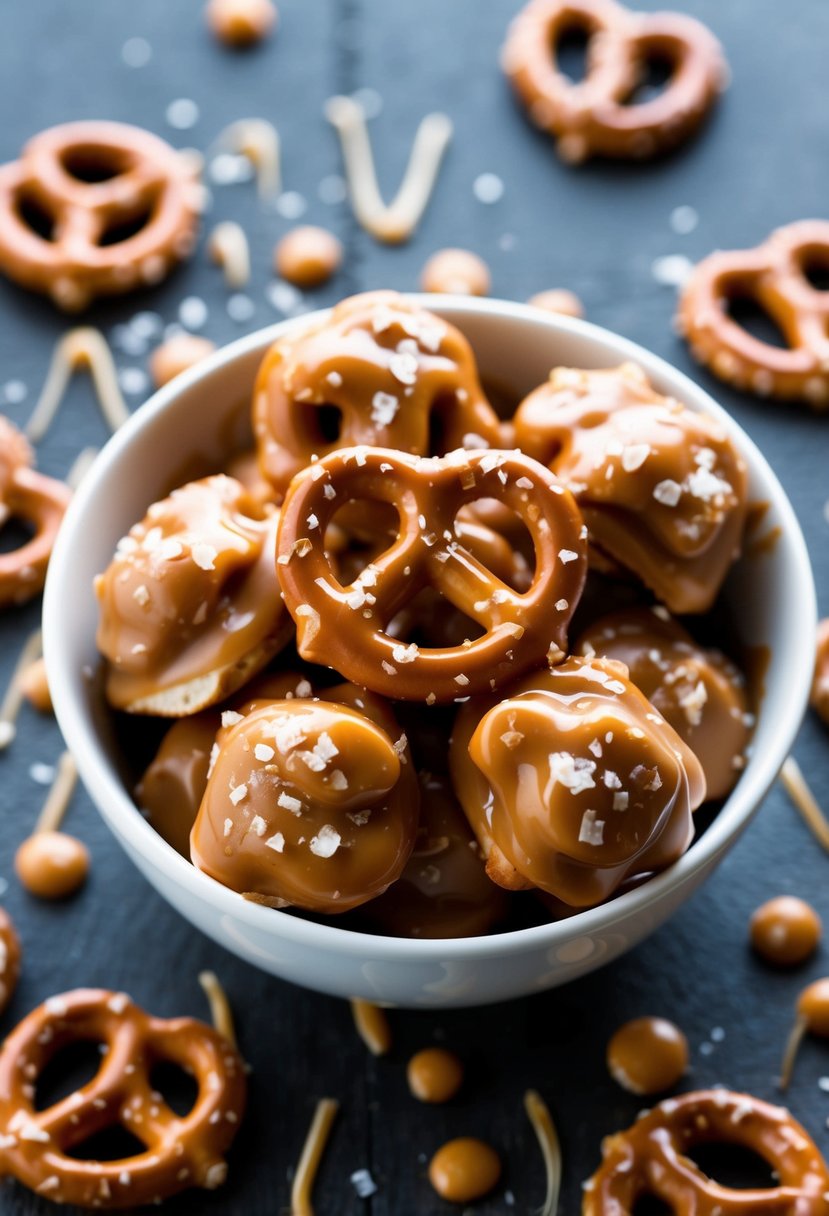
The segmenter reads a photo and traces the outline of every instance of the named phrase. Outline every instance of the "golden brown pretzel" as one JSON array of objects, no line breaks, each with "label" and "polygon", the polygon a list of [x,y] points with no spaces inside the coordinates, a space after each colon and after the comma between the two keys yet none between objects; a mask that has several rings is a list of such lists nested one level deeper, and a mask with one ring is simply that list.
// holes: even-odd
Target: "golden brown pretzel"
[{"label": "golden brown pretzel", "polygon": [[[718,1089],[683,1094],[666,1100],[640,1118],[628,1129],[604,1139],[602,1165],[585,1185],[582,1216],[631,1216],[639,1199],[649,1196],[660,1200],[675,1216],[827,1216],[829,1209],[829,1172],[819,1149],[802,1126],[786,1110],[747,1095]],[[697,1146],[711,1143],[741,1146],[759,1155],[775,1172],[779,1184],[766,1189],[731,1189],[709,1178],[687,1154]]]},{"label": "golden brown pretzel", "polygon": [[[682,293],[676,324],[689,343],[694,356],[722,380],[762,396],[805,401],[817,409],[829,408],[829,293],[811,284],[807,271],[829,271],[829,221],[805,220],[774,230],[766,241],[753,249],[713,253],[696,266]],[[755,302],[776,322],[787,344],[781,348],[752,335],[729,314],[729,303],[744,300]]]},{"label": "golden brown pretzel", "polygon": [[[286,605],[297,623],[298,645],[302,658],[332,666],[357,684],[401,700],[447,701],[493,688],[548,658],[557,662],[566,648],[566,630],[582,591],[587,567],[583,523],[573,499],[542,466],[515,451],[456,451],[443,458],[421,458],[379,448],[356,448],[335,453],[301,472],[291,484],[282,509],[278,539],[280,574]],[[495,576],[459,541],[455,523],[459,509],[478,498],[498,498],[523,518],[536,550],[536,571],[528,589],[520,593]],[[335,576],[322,539],[337,508],[355,499],[393,506],[399,517],[397,538],[350,584],[344,587]],[[424,586],[433,588],[485,631],[467,645],[424,649],[389,635],[388,625]]]},{"label": "golden brown pretzel", "polygon": [[[559,156],[573,164],[595,155],[641,158],[651,157],[686,140],[702,122],[725,83],[725,63],[718,41],[700,21],[675,12],[636,13],[611,0],[531,0],[512,22],[502,54],[503,68],[537,126],[550,132],[558,141]],[[577,29],[590,35],[585,80],[574,83],[558,70],[555,50],[560,37]],[[668,62],[673,72],[665,89],[652,99],[626,104],[643,78],[649,58]]]},{"label": "golden brown pretzel", "polygon": [[69,311],[83,310],[97,296],[118,293],[160,282],[172,265],[193,251],[198,215],[197,185],[183,158],[165,141],[143,129],[121,123],[94,121],[63,124],[44,131],[27,142],[19,160],[0,167],[0,270],[25,287],[49,295],[58,306]]},{"label": "golden brown pretzel", "polygon": [[6,912],[0,907],[0,1015],[4,1011],[10,1001],[16,987],[19,975],[21,954],[20,943],[13,923]]},{"label": "golden brown pretzel", "polygon": [[458,329],[395,293],[386,291],[362,294],[342,301],[324,321],[296,335],[278,340],[264,358],[255,385],[253,419],[263,472],[283,494],[293,476],[317,457],[360,444],[393,448],[420,455],[439,455],[458,446],[499,446],[500,424],[479,383],[473,352]]},{"label": "golden brown pretzel", "polygon": [[71,495],[66,484],[36,472],[31,466],[33,457],[27,441],[7,418],[0,416],[0,528],[8,519],[20,519],[34,528],[34,536],[18,548],[0,555],[0,606],[25,602],[38,593],[44,585],[47,568],[56,536]]},{"label": "golden brown pretzel", "polygon": [[[224,1181],[227,1169],[224,1156],[234,1137],[245,1106],[246,1086],[244,1064],[235,1048],[211,1027],[189,1018],[166,1020],[147,1015],[124,994],[103,990],[80,989],[53,997],[31,1012],[8,1036],[0,1052],[0,1174],[12,1175],[33,1191],[54,1202],[112,1210],[157,1202],[192,1186],[214,1189]],[[37,1078],[62,1048],[83,1041],[102,1043],[107,1048],[94,1079],[45,1110],[34,1105]],[[170,1062],[191,1074],[199,1087],[195,1103],[187,1115],[177,1115],[153,1087],[150,1070],[159,1062]],[[117,1160],[86,1160],[71,1153],[98,1132],[119,1125],[143,1143],[144,1152]]]}]

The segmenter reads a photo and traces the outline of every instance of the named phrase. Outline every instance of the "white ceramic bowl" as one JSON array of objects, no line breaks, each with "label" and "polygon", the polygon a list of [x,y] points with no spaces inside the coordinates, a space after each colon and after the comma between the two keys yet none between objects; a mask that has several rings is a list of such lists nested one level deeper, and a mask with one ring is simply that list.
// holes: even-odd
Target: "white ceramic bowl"
[{"label": "white ceramic bowl", "polygon": [[749,466],[751,499],[770,503],[765,526],[781,530],[772,550],[742,560],[733,570],[725,591],[746,643],[771,649],[751,758],[734,791],[710,827],[684,857],[664,873],[607,904],[560,922],[482,938],[449,940],[408,940],[363,934],[338,928],[336,920],[315,923],[250,903],[186,863],[144,820],[119,777],[116,755],[102,723],[101,707],[82,671],[98,662],[94,639],[97,614],[92,578],[108,565],[116,540],[188,469],[194,452],[215,468],[227,439],[229,418],[238,417],[243,428],[256,368],[270,343],[308,318],[286,321],[231,344],[156,393],[108,443],[72,502],[52,558],[44,604],[45,651],[57,717],[85,784],[109,826],[142,873],[181,914],[228,949],[269,972],[308,987],[336,995],[414,1007],[445,1007],[488,1003],[560,985],[621,955],[666,920],[708,875],[750,821],[788,753],[805,709],[814,651],[815,594],[805,543],[791,506],[766,460],[729,415],[688,378],[645,350],[594,325],[502,301],[428,297],[421,302],[461,328],[473,345],[482,373],[523,394],[544,380],[552,366],[607,367],[629,359],[641,364],[658,389],[715,418],[727,429]]}]

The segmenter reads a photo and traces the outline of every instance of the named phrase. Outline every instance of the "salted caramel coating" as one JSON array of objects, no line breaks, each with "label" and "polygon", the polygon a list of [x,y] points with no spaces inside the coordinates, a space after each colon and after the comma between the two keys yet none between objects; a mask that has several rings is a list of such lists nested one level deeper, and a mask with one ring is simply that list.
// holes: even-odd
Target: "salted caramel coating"
[{"label": "salted caramel coating", "polygon": [[53,704],[46,671],[45,661],[42,656],[30,664],[23,672],[20,677],[20,688],[23,695],[30,704],[40,713],[47,715],[53,713]]},{"label": "salted caramel coating", "polygon": [[424,292],[476,296],[485,296],[489,294],[491,283],[489,268],[482,258],[476,254],[466,250],[457,248],[448,248],[436,252],[426,262],[420,275],[420,286]]},{"label": "salted caramel coating", "polygon": [[625,663],[631,679],[694,752],[704,769],[708,799],[722,799],[730,792],[744,766],[751,720],[745,677],[720,651],[700,647],[686,630],[662,609],[631,609],[602,617],[583,633],[574,647],[574,653],[590,656],[594,654]]},{"label": "salted caramel coating", "polygon": [[155,505],[118,545],[113,562],[95,584],[100,610],[97,643],[109,664],[106,688],[108,700],[116,708],[171,717],[185,716],[218,702],[246,682],[285,644],[292,630],[281,600],[275,564],[275,538],[278,516],[273,508],[254,501],[237,481],[223,475],[189,483]]},{"label": "salted caramel coating", "polygon": [[450,1141],[442,1146],[431,1159],[428,1172],[430,1182],[439,1196],[449,1202],[461,1204],[470,1203],[487,1195],[496,1187],[501,1174],[501,1161],[495,1150],[485,1142],[472,1137],[462,1137]]},{"label": "salted caramel coating", "polygon": [[481,851],[448,779],[439,775],[421,773],[421,810],[414,847],[399,879],[382,896],[365,906],[364,913],[374,928],[394,936],[429,939],[470,937],[486,934],[506,915],[507,897],[504,891],[487,876]]},{"label": "salted caramel coating", "polygon": [[[244,1064],[235,1048],[213,1028],[190,1018],[160,1019],[143,1012],[126,994],[103,990],[79,989],[49,998],[19,1023],[0,1048],[0,1133],[3,1137],[2,1169],[38,1195],[57,1203],[104,1210],[132,1209],[159,1202],[193,1186],[213,1190],[224,1182],[228,1170],[224,1157],[236,1134],[245,1107],[246,1085]],[[34,1101],[37,1081],[55,1055],[78,1042],[101,1042],[101,1063],[93,1079],[53,1105],[38,1110]],[[190,1073],[197,1087],[196,1100],[187,1114],[176,1113],[154,1087],[151,1070],[159,1063],[169,1063]],[[109,1160],[93,1160],[72,1154],[96,1133],[120,1127],[142,1143],[135,1155]]]},{"label": "salted caramel coating", "polygon": [[17,877],[28,892],[38,898],[46,900],[62,900],[74,894],[86,883],[90,865],[90,854],[85,844],[72,835],[56,830],[37,831],[21,843],[15,855],[14,864]]},{"label": "salted caramel coating", "polygon": [[792,967],[803,963],[817,950],[822,934],[822,920],[813,907],[802,899],[792,896],[778,896],[766,902],[756,909],[750,920],[750,940],[755,951],[766,961],[781,967]]},{"label": "salted caramel coating", "polygon": [[566,289],[549,289],[533,295],[528,301],[529,305],[551,313],[578,318],[583,318],[585,314],[584,306],[580,298],[574,293]]},{"label": "salted caramel coating", "polygon": [[232,889],[273,907],[292,905],[323,913],[342,913],[379,895],[400,875],[412,849],[417,829],[418,787],[407,752],[406,742],[385,704],[348,684],[326,692],[328,700],[284,700],[261,705],[228,729],[222,738],[191,837],[191,858],[197,867]]},{"label": "salted caramel coating", "polygon": [[271,33],[277,24],[278,10],[271,0],[210,0],[204,10],[209,29],[220,42],[232,48],[247,48],[261,41]]},{"label": "salted caramel coating", "polygon": [[607,1046],[607,1064],[610,1074],[621,1087],[636,1095],[649,1095],[661,1093],[674,1088],[688,1069],[689,1049],[686,1037],[674,1023],[659,1017],[640,1017],[624,1024],[614,1033]]},{"label": "salted caramel coating", "polygon": [[160,388],[213,353],[216,348],[214,342],[204,337],[182,331],[168,338],[151,353],[149,360],[149,367],[154,386]]},{"label": "salted caramel coating", "polygon": [[71,496],[69,488],[63,483],[39,473],[32,468],[34,456],[28,442],[10,420],[0,414],[0,529],[9,519],[15,519],[31,526],[34,535],[16,549],[0,553],[0,607],[27,602],[42,590],[56,535]]},{"label": "salted caramel coating", "polygon": [[[115,122],[92,121],[62,124],[39,133],[25,145],[19,160],[0,167],[0,269],[19,285],[49,295],[58,307],[73,312],[86,308],[95,298],[157,284],[194,247],[200,201],[192,168],[176,150],[157,136],[137,127]],[[52,238],[41,234],[26,218],[34,210],[43,216]]]},{"label": "salted caramel coating", "polygon": [[[645,1196],[658,1200],[678,1216],[711,1215],[718,1211],[724,1216],[750,1212],[752,1216],[779,1216],[784,1212],[799,1216],[828,1216],[829,1171],[817,1145],[788,1111],[746,1094],[719,1089],[682,1094],[668,1099],[639,1117],[629,1129],[606,1137],[602,1145],[603,1162],[584,1186],[582,1216],[619,1216],[633,1212],[639,1199]],[[708,1177],[692,1159],[693,1149],[702,1144],[738,1145],[760,1156],[775,1171],[776,1185],[768,1188],[732,1189]]]},{"label": "salted caramel coating", "polygon": [[693,838],[692,812],[705,797],[705,781],[699,762],[679,736],[629,680],[622,665],[603,659],[570,658],[556,667],[526,675],[509,687],[505,700],[492,695],[470,700],[458,712],[450,746],[450,763],[454,787],[487,860],[487,872],[493,880],[510,889],[537,887],[573,907],[591,907],[612,895],[626,878],[664,868],[684,853]]},{"label": "salted caramel coating", "polygon": [[19,978],[21,955],[20,942],[13,923],[4,909],[0,908],[0,1015],[6,1009],[14,993]]},{"label": "salted caramel coating", "polygon": [[[576,165],[593,155],[639,159],[654,157],[687,140],[703,122],[725,84],[727,70],[720,45],[706,26],[689,16],[674,12],[642,13],[629,10],[613,0],[530,0],[511,24],[502,53],[502,67],[534,123],[555,137],[560,158]],[[560,38],[576,29],[589,35],[586,78],[575,83],[557,68],[556,49]],[[654,97],[641,101],[631,100],[640,81],[645,78],[649,60],[667,61],[672,70],[667,86]]]},{"label": "salted caramel coating", "polygon": [[639,578],[674,613],[705,612],[711,607],[739,550],[746,520],[747,473],[745,464],[718,422],[656,392],[638,366],[625,363],[616,369],[593,371],[559,368],[523,401],[515,417],[516,442],[522,451],[547,465],[575,495],[587,524],[593,549]]},{"label": "salted caramel coating", "polygon": [[819,622],[816,649],[815,669],[810,700],[811,705],[825,723],[829,724],[829,617]]},{"label": "salted caramel coating", "polygon": [[254,388],[253,423],[263,472],[283,494],[293,476],[317,458],[356,445],[380,446],[427,456],[438,434],[436,455],[461,446],[498,446],[499,423],[481,388],[471,347],[458,329],[393,292],[371,292],[351,297],[338,304],[327,319],[295,335],[279,339],[264,357]]},{"label": "salted caramel coating", "polygon": [[442,1048],[426,1048],[416,1053],[410,1060],[407,1067],[407,1079],[410,1091],[415,1098],[422,1102],[432,1104],[440,1104],[450,1101],[460,1089],[463,1081],[463,1065],[454,1053]]},{"label": "salted caramel coating", "polygon": [[321,285],[329,280],[340,268],[343,258],[343,247],[341,241],[331,232],[321,227],[306,225],[294,229],[281,238],[274,250],[274,269],[283,279],[303,289],[310,289]]},{"label": "salted caramel coating", "polygon": [[[826,291],[810,283],[808,272],[829,269],[829,220],[803,220],[774,230],[764,242],[752,249],[714,252],[697,265],[681,292],[676,325],[687,341],[695,358],[725,382],[763,397],[802,401],[821,411],[829,407],[829,367],[827,337],[829,302]],[[771,317],[784,337],[784,347],[766,342],[745,329],[728,311],[733,301],[752,301]]]},{"label": "salted caramel coating", "polygon": [[[584,585],[586,560],[583,523],[571,497],[541,466],[514,451],[458,451],[443,458],[423,459],[388,449],[360,448],[334,453],[297,475],[282,506],[278,542],[280,578],[287,607],[297,623],[297,645],[302,658],[331,666],[360,685],[401,700],[448,701],[492,687],[544,660],[556,661],[566,649],[566,630]],[[478,499],[496,497],[523,518],[535,549],[535,572],[528,588],[518,591],[495,576],[460,541],[456,518],[461,508]],[[349,586],[340,582],[323,540],[338,505],[352,500],[392,506],[398,515],[398,536]],[[426,586],[435,590],[479,626],[481,636],[455,647],[422,647],[413,642],[405,645],[389,632],[390,621]]]}]

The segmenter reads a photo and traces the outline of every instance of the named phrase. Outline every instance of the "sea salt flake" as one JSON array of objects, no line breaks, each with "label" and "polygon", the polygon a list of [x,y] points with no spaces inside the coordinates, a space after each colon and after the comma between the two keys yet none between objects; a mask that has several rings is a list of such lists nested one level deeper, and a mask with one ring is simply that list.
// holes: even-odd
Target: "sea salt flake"
[{"label": "sea salt flake", "polygon": [[589,844],[593,846],[601,846],[604,842],[604,821],[597,819],[597,811],[588,809],[584,812],[579,832],[579,842]]},{"label": "sea salt flake", "polygon": [[341,843],[341,836],[331,824],[324,824],[310,842],[309,847],[312,853],[321,858],[329,858],[335,854]]}]

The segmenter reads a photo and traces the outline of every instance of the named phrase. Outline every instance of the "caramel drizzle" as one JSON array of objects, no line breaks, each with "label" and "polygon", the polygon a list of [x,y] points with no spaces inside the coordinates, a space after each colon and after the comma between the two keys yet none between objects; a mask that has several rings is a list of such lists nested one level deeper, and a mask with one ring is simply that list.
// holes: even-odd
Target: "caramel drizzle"
[{"label": "caramel drizzle", "polygon": [[312,1196],[315,1179],[330,1133],[332,1125],[339,1109],[339,1102],[330,1098],[323,1098],[318,1102],[302,1151],[291,1190],[290,1216],[314,1216]]},{"label": "caramel drizzle", "polygon": [[45,383],[26,428],[26,435],[34,444],[43,439],[53,422],[64,399],[68,385],[75,371],[82,367],[87,367],[92,379],[100,409],[112,431],[117,430],[129,416],[129,410],[120,391],[115,364],[109,347],[102,333],[93,327],[81,327],[70,330],[60,339],[55,347]]},{"label": "caramel drizzle", "polygon": [[356,218],[363,228],[377,239],[385,243],[401,243],[411,236],[423,215],[435,186],[442,159],[453,132],[451,120],[442,113],[427,114],[418,128],[403,179],[396,195],[389,205],[384,202],[378,184],[373,153],[364,110],[354,99],[344,96],[335,96],[328,101],[325,108],[326,116],[336,130],[340,139],[350,200]]},{"label": "caramel drizzle", "polygon": [[76,787],[78,776],[77,766],[70,752],[66,749],[59,758],[56,774],[36,822],[33,834],[57,831],[63,819]]},{"label": "caramel drizzle", "polygon": [[75,459],[65,479],[66,483],[73,491],[77,489],[87,474],[100,450],[92,445],[81,450]]},{"label": "caramel drizzle", "polygon": [[251,270],[249,243],[245,232],[239,224],[233,221],[226,221],[219,224],[212,230],[207,243],[208,252],[215,263],[222,268],[226,285],[232,289],[240,289],[249,282]]},{"label": "caramel drizzle", "polygon": [[199,973],[198,980],[210,1007],[211,1019],[215,1029],[229,1042],[234,1049],[238,1050],[238,1045],[232,1011],[226,992],[215,973],[209,969]]},{"label": "caramel drizzle", "polygon": [[355,1026],[362,1041],[373,1055],[378,1057],[386,1054],[390,1051],[392,1039],[389,1021],[384,1011],[379,1007],[367,1001],[355,998],[350,1003]]},{"label": "caramel drizzle", "polygon": [[562,1174],[562,1155],[559,1137],[549,1109],[540,1094],[534,1090],[528,1090],[524,1096],[524,1108],[537,1138],[544,1162],[546,1177],[546,1191],[544,1203],[539,1212],[539,1216],[555,1216],[558,1211]]},{"label": "caramel drizzle", "polygon": [[16,721],[24,699],[22,677],[32,663],[42,655],[42,632],[38,629],[28,637],[21,650],[0,707],[0,752],[10,745],[16,736]]},{"label": "caramel drizzle", "polygon": [[240,119],[224,129],[216,139],[214,148],[231,151],[244,156],[250,161],[256,172],[258,194],[263,200],[272,199],[280,194],[282,187],[281,158],[281,141],[278,131],[274,125],[261,118]]},{"label": "caramel drizzle", "polygon": [[792,755],[783,762],[780,774],[781,779],[792,802],[821,846],[829,853],[829,820],[819,805],[803,774],[799,765]]},{"label": "caramel drizzle", "polygon": [[786,1042],[781,1063],[780,1076],[778,1080],[778,1085],[781,1091],[785,1091],[789,1086],[792,1077],[797,1054],[802,1041],[809,1028],[809,1020],[802,1015],[798,1015],[793,1025]]}]

